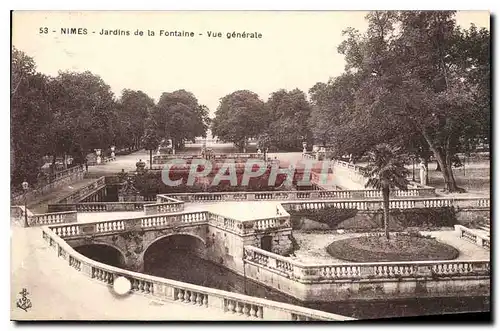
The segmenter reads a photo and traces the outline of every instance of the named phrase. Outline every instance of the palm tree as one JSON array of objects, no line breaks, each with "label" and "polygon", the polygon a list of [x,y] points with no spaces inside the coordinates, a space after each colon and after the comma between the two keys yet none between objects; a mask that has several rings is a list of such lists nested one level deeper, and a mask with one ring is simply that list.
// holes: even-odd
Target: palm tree
[{"label": "palm tree", "polygon": [[389,241],[388,219],[389,221],[389,198],[391,189],[398,188],[406,191],[409,182],[407,178],[409,171],[405,166],[406,162],[406,156],[402,153],[401,153],[399,148],[395,148],[387,144],[378,144],[369,154],[369,163],[364,172],[364,176],[369,178],[364,187],[371,187],[382,191],[383,199],[384,227],[386,237]]}]

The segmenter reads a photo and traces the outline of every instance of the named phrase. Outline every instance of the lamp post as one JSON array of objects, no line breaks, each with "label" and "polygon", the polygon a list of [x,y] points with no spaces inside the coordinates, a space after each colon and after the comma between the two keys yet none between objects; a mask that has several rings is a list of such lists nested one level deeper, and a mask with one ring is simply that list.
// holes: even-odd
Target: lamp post
[{"label": "lamp post", "polygon": [[29,184],[26,180],[22,183],[22,187],[24,191],[24,216],[25,214],[24,221],[24,227],[28,227],[28,223],[27,208],[27,193],[29,188]]}]

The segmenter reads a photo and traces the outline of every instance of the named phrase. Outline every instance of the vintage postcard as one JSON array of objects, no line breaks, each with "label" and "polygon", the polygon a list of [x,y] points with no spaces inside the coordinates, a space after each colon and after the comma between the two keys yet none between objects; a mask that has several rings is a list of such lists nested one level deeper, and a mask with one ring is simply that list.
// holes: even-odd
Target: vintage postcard
[{"label": "vintage postcard", "polygon": [[245,321],[342,322],[420,316],[424,318],[490,320],[491,279],[490,252],[490,143],[491,131],[490,48],[490,13],[486,11],[12,11],[10,116],[11,216],[11,320]]}]

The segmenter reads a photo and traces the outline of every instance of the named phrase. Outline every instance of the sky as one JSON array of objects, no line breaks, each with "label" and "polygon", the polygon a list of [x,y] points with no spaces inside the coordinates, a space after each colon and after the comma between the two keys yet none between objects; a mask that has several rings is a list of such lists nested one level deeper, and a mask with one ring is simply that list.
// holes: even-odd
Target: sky
[{"label": "sky", "polygon": [[[344,39],[341,32],[349,26],[364,32],[368,26],[364,18],[367,12],[358,11],[302,12],[145,12],[17,12],[13,12],[12,38],[13,45],[35,60],[38,71],[55,77],[59,71],[89,71],[100,76],[111,88],[117,98],[123,89],[141,90],[157,101],[162,93],[183,89],[190,91],[198,98],[199,103],[207,106],[213,116],[221,97],[235,91],[245,89],[255,92],[264,102],[275,91],[283,88],[289,90],[298,88],[307,93],[316,82],[325,82],[343,72],[345,63],[342,55],[337,53],[337,47]],[[472,23],[489,29],[489,13],[485,11],[464,11],[456,13],[457,23],[466,28]],[[261,34],[262,38],[227,39],[227,33],[243,32]],[[195,37],[182,37],[160,36],[160,30],[193,32]],[[99,35],[103,29],[129,31],[130,35]],[[86,30],[88,34],[61,34],[61,28],[80,28],[82,33]],[[222,38],[207,37],[209,32],[222,32]],[[155,31],[155,36],[148,36],[147,30]],[[143,36],[133,34],[136,30],[143,31]]]}]

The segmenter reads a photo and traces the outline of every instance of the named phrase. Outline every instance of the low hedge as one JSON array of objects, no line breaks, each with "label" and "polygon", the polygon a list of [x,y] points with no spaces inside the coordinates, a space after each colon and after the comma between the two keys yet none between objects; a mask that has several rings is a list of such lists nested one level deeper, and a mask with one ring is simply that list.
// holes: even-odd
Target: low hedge
[{"label": "low hedge", "polygon": [[[390,228],[426,227],[452,227],[456,224],[458,224],[455,211],[453,207],[440,207],[436,208],[397,209],[390,209]],[[358,209],[341,209],[333,207],[316,210],[312,210],[288,211],[292,217],[292,227],[299,228],[301,223],[301,219],[305,218],[328,225],[332,229],[338,228],[341,223],[351,218],[355,217],[358,213]],[[380,228],[383,227],[383,211],[379,210],[374,213],[372,218]],[[360,220],[360,224],[365,224]]]}]

